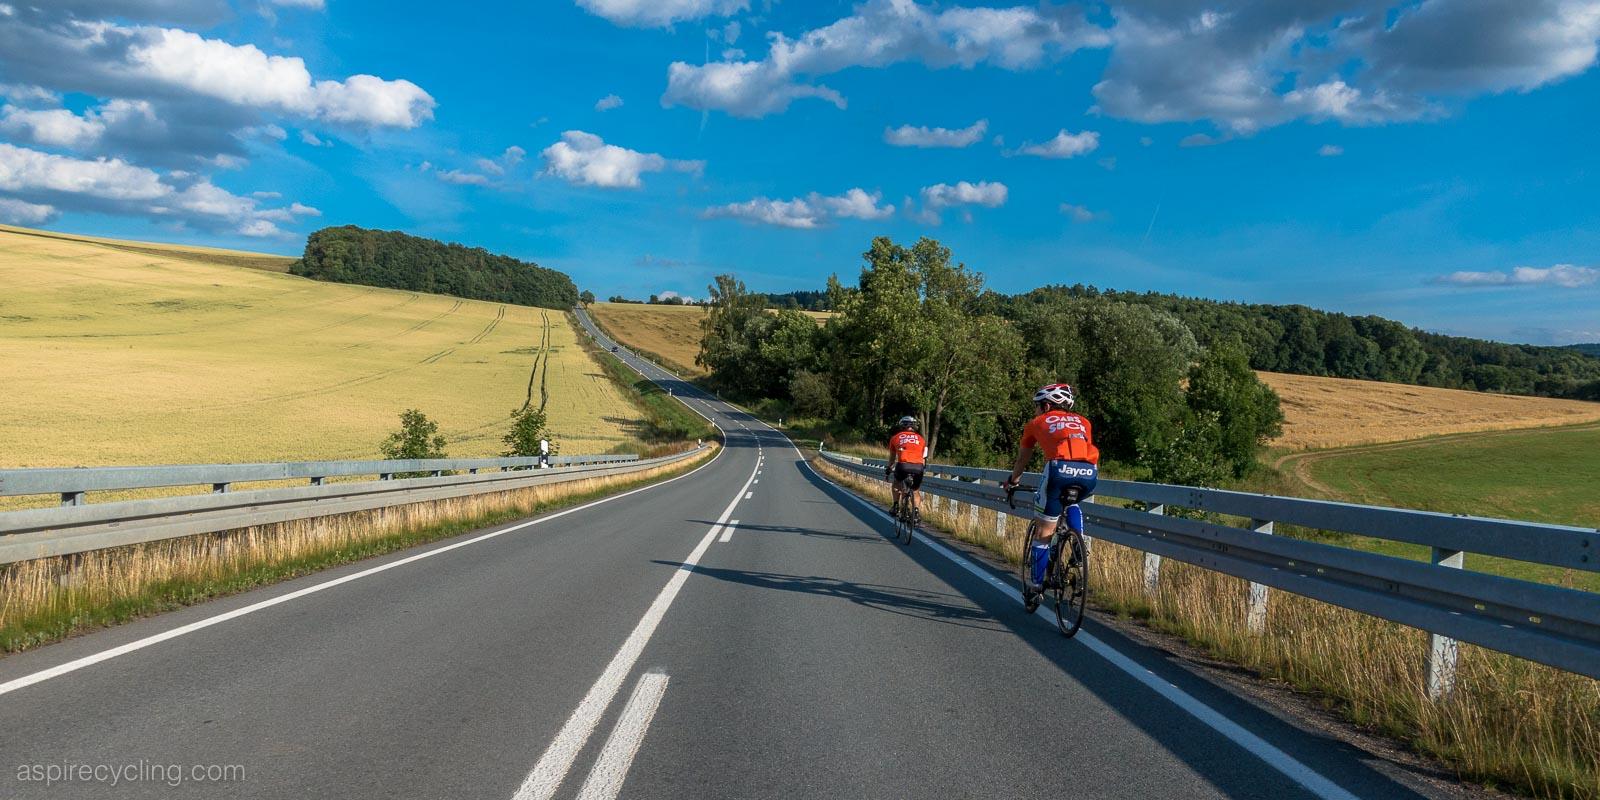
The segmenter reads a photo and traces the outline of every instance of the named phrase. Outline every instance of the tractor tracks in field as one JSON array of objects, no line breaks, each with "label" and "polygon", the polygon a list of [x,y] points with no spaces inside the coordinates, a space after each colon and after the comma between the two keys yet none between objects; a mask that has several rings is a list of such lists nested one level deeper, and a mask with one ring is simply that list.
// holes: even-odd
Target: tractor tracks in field
[{"label": "tractor tracks in field", "polygon": [[540,343],[535,355],[527,386],[525,401],[519,412],[532,406],[535,383],[538,382],[540,398],[539,411],[544,412],[548,402],[548,376],[549,362],[552,351],[551,341],[552,327],[547,311],[541,311]]}]

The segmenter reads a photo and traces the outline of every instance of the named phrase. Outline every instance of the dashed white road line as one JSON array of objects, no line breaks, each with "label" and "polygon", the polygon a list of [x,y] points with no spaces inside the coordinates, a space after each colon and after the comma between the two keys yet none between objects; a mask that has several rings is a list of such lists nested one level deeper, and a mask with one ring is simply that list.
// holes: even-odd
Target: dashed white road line
[{"label": "dashed white road line", "polygon": [[729,542],[735,530],[739,524],[740,520],[732,520],[724,526],[719,542]]},{"label": "dashed white road line", "polygon": [[[513,796],[513,800],[549,800],[555,793],[629,673],[687,579],[741,499],[736,492],[725,509],[661,591],[547,748]],[[741,492],[746,490],[755,476],[753,469]]]},{"label": "dashed white road line", "polygon": [[670,678],[665,674],[653,672],[642,677],[623,710],[617,724],[605,743],[578,796],[578,800],[614,800],[618,797],[628,772],[665,692]]},{"label": "dashed white road line", "polygon": [[750,491],[745,493],[744,499],[750,499],[753,495],[753,491]]}]

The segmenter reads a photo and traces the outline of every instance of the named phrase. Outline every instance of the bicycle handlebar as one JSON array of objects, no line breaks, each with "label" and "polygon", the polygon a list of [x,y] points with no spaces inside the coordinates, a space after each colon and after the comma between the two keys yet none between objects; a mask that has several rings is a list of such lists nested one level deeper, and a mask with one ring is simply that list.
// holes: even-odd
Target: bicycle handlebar
[{"label": "bicycle handlebar", "polygon": [[1017,484],[1007,487],[1005,490],[1007,502],[1010,508],[1015,509],[1015,503],[1014,496],[1017,491],[1022,490],[1033,492],[1037,492],[1037,487],[1033,487]]}]

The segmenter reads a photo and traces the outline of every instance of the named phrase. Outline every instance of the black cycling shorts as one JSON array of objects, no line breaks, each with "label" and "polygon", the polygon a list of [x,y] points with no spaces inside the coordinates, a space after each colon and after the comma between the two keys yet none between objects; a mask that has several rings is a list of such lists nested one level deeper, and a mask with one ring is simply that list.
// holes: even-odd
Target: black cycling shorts
[{"label": "black cycling shorts", "polygon": [[925,471],[925,465],[900,462],[895,465],[892,482],[898,485],[903,484],[910,490],[915,491],[920,489]]}]

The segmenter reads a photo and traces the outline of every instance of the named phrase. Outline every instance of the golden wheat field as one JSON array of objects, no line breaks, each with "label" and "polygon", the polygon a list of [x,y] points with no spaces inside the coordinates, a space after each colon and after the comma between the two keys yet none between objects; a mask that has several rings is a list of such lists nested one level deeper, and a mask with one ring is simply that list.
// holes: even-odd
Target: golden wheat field
[{"label": "golden wheat field", "polygon": [[1274,444],[1294,449],[1324,448],[1397,441],[1453,433],[1575,424],[1600,420],[1600,403],[1505,395],[1367,381],[1261,372],[1257,374],[1278,393],[1286,419],[1283,434]]},{"label": "golden wheat field", "polygon": [[[699,325],[705,312],[701,307],[638,304],[634,303],[596,303],[589,306],[588,312],[615,340],[635,350],[652,354],[667,362],[664,366],[686,376],[695,377],[706,375],[706,371],[695,363],[701,336]],[[802,312],[822,323],[829,317],[829,312]]]},{"label": "golden wheat field", "polygon": [[551,328],[548,376],[550,426],[565,453],[603,452],[625,443],[640,414],[578,345],[565,313],[409,292],[315,282],[269,270],[288,268],[282,257],[132,242],[112,242],[6,228],[0,235],[0,466],[16,467],[359,458],[378,456],[380,443],[406,408],[418,408],[440,423],[451,456],[496,455],[510,414],[525,402],[546,316]]}]

